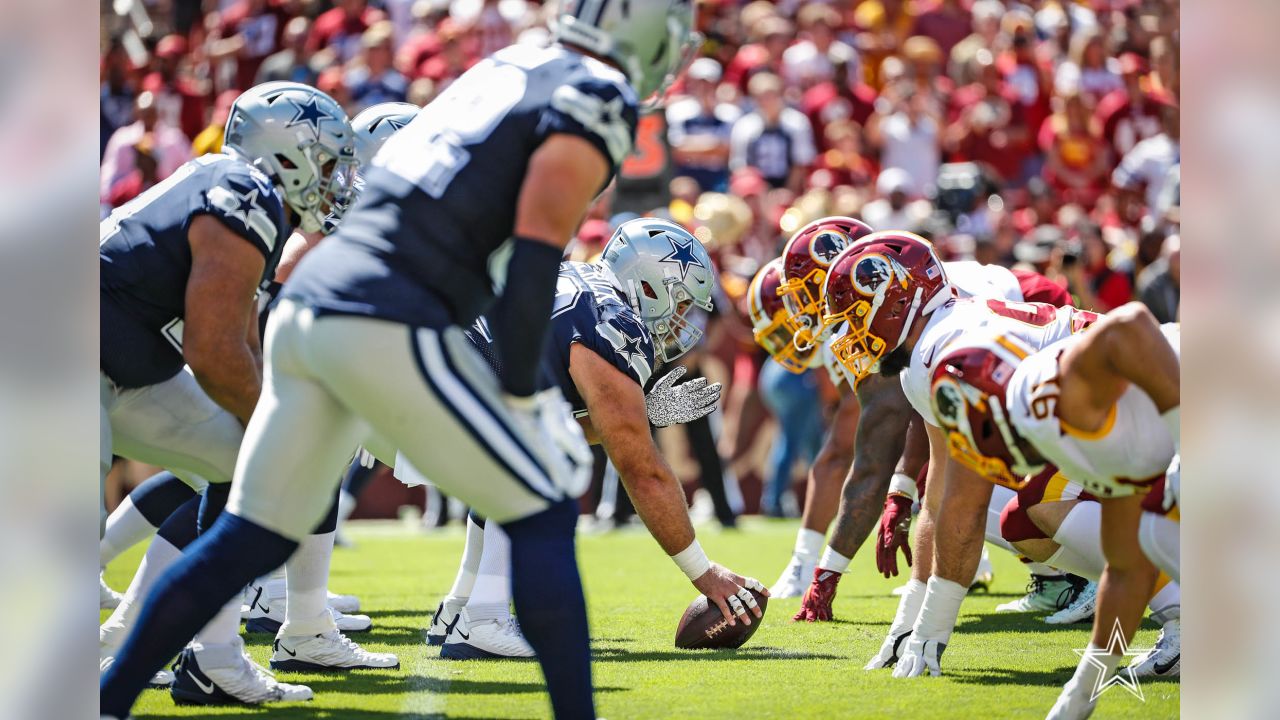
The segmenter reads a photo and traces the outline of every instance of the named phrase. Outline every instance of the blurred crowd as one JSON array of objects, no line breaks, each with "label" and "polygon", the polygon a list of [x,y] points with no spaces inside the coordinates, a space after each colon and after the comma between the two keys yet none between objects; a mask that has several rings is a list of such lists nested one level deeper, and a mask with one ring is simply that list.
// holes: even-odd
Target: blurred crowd
[{"label": "blurred crowd", "polygon": [[[943,257],[1033,268],[1067,287],[1080,307],[1105,311],[1139,298],[1163,321],[1177,320],[1180,293],[1179,0],[836,0],[832,2],[697,0],[698,26],[705,39],[697,58],[671,90],[664,110],[642,117],[633,154],[583,226],[573,254],[589,259],[618,224],[638,214],[660,215],[686,225],[705,242],[720,266],[724,293],[697,362],[730,382],[717,444],[723,463],[698,462],[744,484],[764,481],[764,492],[743,492],[769,514],[792,514],[797,506],[789,490],[818,447],[823,417],[786,418],[814,429],[812,447],[778,449],[768,420],[776,393],[825,393],[819,378],[783,378],[751,340],[743,299],[748,282],[762,264],[777,256],[789,234],[817,216],[857,216],[875,228],[911,230],[933,240]],[[100,202],[105,213],[161,180],[190,157],[219,149],[227,111],[238,92],[258,82],[289,79],[317,85],[354,113],[387,100],[426,104],[479,59],[513,42],[546,44],[556,4],[519,0],[148,0],[130,4],[122,16],[107,12],[102,21]]]}]

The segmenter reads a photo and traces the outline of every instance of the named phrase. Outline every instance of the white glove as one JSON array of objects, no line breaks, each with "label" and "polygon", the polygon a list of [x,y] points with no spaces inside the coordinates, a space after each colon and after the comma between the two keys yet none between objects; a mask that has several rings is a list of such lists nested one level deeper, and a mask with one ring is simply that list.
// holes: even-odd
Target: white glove
[{"label": "white glove", "polygon": [[579,424],[574,420],[570,406],[557,387],[539,392],[528,398],[507,397],[507,403],[518,420],[533,451],[547,471],[553,484],[570,498],[577,498],[589,488],[593,457]]},{"label": "white glove", "polygon": [[940,658],[947,645],[937,640],[920,640],[913,637],[908,643],[905,651],[898,661],[893,674],[894,678],[908,678],[920,676],[927,670],[931,676],[936,677],[941,676]]},{"label": "white glove", "polygon": [[892,633],[888,634],[882,644],[877,654],[864,666],[864,670],[872,670],[892,667],[898,662],[900,647],[911,637],[911,630],[896,635]]},{"label": "white glove", "polygon": [[646,396],[645,401],[649,422],[655,427],[664,427],[675,424],[687,423],[710,414],[716,408],[723,386],[719,383],[707,384],[706,378],[699,377],[677,386],[673,384],[688,371],[685,367],[679,366],[660,379]]},{"label": "white glove", "polygon": [[1170,464],[1166,471],[1165,478],[1164,493],[1162,501],[1163,508],[1166,512],[1171,510],[1175,504],[1177,504],[1180,491],[1180,453],[1174,455]]},{"label": "white glove", "polygon": [[1084,720],[1091,715],[1096,705],[1096,698],[1093,697],[1092,688],[1073,677],[1065,686],[1047,716],[1045,720]]},{"label": "white glove", "polygon": [[357,456],[359,464],[366,469],[372,469],[376,463],[376,458],[367,450],[362,446],[358,449]]}]

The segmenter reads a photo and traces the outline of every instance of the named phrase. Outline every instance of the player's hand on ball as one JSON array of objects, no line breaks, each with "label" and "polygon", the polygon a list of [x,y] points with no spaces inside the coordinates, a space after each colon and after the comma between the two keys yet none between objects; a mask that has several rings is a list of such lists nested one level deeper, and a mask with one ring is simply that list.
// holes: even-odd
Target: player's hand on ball
[{"label": "player's hand on ball", "polygon": [[802,599],[800,608],[792,621],[804,621],[811,622],[833,620],[832,605],[841,573],[821,568],[815,568],[814,578]]},{"label": "player's hand on ball", "polygon": [[911,636],[911,630],[896,635],[891,633],[887,635],[876,655],[864,666],[864,670],[873,670],[893,667],[897,663],[901,649]]},{"label": "player's hand on ball", "polygon": [[720,565],[713,562],[710,568],[692,583],[696,588],[720,609],[724,617],[734,626],[739,618],[745,625],[752,624],[752,615],[757,618],[763,616],[757,602],[748,588],[768,597],[768,590],[756,579],[737,575]]},{"label": "player's hand on ball", "polygon": [[936,640],[919,640],[913,637],[908,643],[905,651],[897,663],[893,674],[894,678],[908,678],[921,676],[927,671],[930,676],[936,677],[941,676],[940,658],[947,645]]},{"label": "player's hand on ball", "polygon": [[877,569],[887,578],[898,575],[896,552],[900,548],[909,567],[913,563],[909,541],[912,500],[904,495],[890,494],[886,498],[878,532],[876,558]]}]

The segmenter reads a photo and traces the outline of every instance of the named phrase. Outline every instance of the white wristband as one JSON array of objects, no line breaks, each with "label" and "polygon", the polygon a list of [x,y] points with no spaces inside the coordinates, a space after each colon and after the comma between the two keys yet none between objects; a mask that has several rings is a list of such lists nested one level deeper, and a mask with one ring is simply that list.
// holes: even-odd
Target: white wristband
[{"label": "white wristband", "polygon": [[822,569],[829,570],[842,574],[846,572],[851,560],[851,559],[835,551],[829,546],[827,546],[817,566]]},{"label": "white wristband", "polygon": [[1171,435],[1176,452],[1180,452],[1180,406],[1171,409],[1162,414],[1161,418]]},{"label": "white wristband", "polygon": [[914,503],[918,498],[918,494],[917,485],[914,479],[904,473],[897,472],[892,475],[888,493],[903,495],[910,498]]},{"label": "white wristband", "polygon": [[710,569],[711,564],[706,554],[702,549],[696,538],[687,548],[670,557],[690,581],[696,580]]}]

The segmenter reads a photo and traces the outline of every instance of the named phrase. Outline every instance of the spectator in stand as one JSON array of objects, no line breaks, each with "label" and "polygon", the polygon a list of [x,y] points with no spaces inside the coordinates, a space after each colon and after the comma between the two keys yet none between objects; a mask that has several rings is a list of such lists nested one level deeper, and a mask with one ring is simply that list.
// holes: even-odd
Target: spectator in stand
[{"label": "spectator in stand", "polygon": [[237,0],[222,14],[218,32],[220,38],[212,43],[210,54],[212,60],[230,60],[235,63],[234,87],[245,88],[251,87],[260,67],[268,56],[275,52],[281,37],[281,27],[289,20],[279,3],[270,3],[266,0]]},{"label": "spectator in stand", "polygon": [[959,0],[931,0],[927,2],[921,2],[922,9],[916,19],[912,34],[931,38],[938,46],[944,57],[950,56],[954,48],[969,35],[972,23],[970,12],[965,10]]},{"label": "spectator in stand", "polygon": [[121,206],[158,182],[156,161],[148,137],[144,137],[133,147],[135,168],[114,183],[108,191],[107,204],[112,208]]},{"label": "spectator in stand", "polygon": [[205,154],[216,153],[221,151],[224,138],[225,125],[231,108],[241,91],[236,89],[222,91],[218,96],[209,123],[192,141],[192,150],[193,156],[198,157]]},{"label": "spectator in stand", "polygon": [[693,178],[703,191],[723,192],[727,188],[729,173],[730,132],[742,113],[734,104],[717,100],[717,90],[722,74],[720,64],[712,58],[699,58],[691,64],[685,76],[686,95],[671,102],[666,109],[669,141],[676,174]]},{"label": "spectator in stand", "polygon": [[[869,186],[876,172],[876,165],[864,150],[861,126],[850,120],[839,120],[826,125],[824,133],[824,146],[828,148],[818,158],[814,173],[824,172],[829,174],[819,186],[830,188],[842,185],[848,185],[863,188]],[[810,185],[818,185],[812,176],[811,176]]]},{"label": "spectator in stand", "polygon": [[915,23],[915,5],[904,0],[865,0],[854,9],[854,24],[863,31],[856,36],[855,46],[862,55],[866,82],[879,90],[884,84],[879,68],[884,59],[897,53],[902,44],[912,33]]},{"label": "spectator in stand", "polygon": [[[1011,10],[1002,19],[1004,31],[1009,37],[1009,48],[997,56],[997,65],[1001,70],[1007,89],[1006,97],[1019,108],[1032,132],[1037,132],[1051,112],[1050,93],[1052,86],[1048,71],[1038,63],[1035,54],[1033,27],[1030,16],[1023,10]],[[1034,153],[1029,153],[1024,162],[1019,185],[1032,176],[1041,174],[1044,156]]]},{"label": "spectator in stand", "polygon": [[436,95],[436,87],[434,82],[428,78],[423,77],[413,81],[409,86],[407,94],[407,101],[420,107],[425,107]]},{"label": "spectator in stand", "polygon": [[1064,266],[1064,272],[1068,278],[1068,289],[1076,298],[1081,308],[1101,312],[1108,312],[1133,299],[1133,288],[1131,278],[1125,273],[1112,268],[1109,262],[1110,249],[1103,238],[1101,230],[1096,224],[1084,222],[1077,225],[1079,236],[1079,259]]},{"label": "spectator in stand", "polygon": [[749,83],[749,95],[757,107],[736,121],[731,132],[730,169],[735,170],[746,167],[756,168],[772,188],[787,187],[795,193],[802,189],[807,172],[816,155],[811,126],[807,117],[802,113],[786,105],[783,99],[783,84],[779,77],[771,73],[761,72],[752,77]]},{"label": "spectator in stand", "polygon": [[106,142],[115,130],[132,122],[136,94],[136,90],[130,75],[130,61],[120,40],[114,38],[101,63],[100,107],[103,126],[103,139],[99,154],[105,152]]},{"label": "spectator in stand", "polygon": [[1147,63],[1138,55],[1129,51],[1120,56],[1119,61],[1122,83],[1122,87],[1105,96],[1098,104],[1096,115],[1102,126],[1103,134],[1110,144],[1115,158],[1121,158],[1139,142],[1161,132],[1160,106],[1143,87],[1143,79],[1147,72]]},{"label": "spectator in stand", "polygon": [[463,26],[474,30],[477,43],[475,53],[478,57],[483,58],[513,43],[515,39],[511,23],[500,10],[500,0],[455,0],[450,6],[450,15],[453,20]]},{"label": "spectator in stand", "polygon": [[348,87],[345,82],[344,73],[341,67],[336,66],[326,68],[317,76],[316,87],[330,96],[344,108],[349,116],[354,116],[353,104]]},{"label": "spectator in stand", "polygon": [[816,371],[809,370],[797,375],[774,362],[767,362],[759,369],[758,380],[761,402],[778,421],[778,433],[772,444],[766,465],[761,510],[768,517],[794,517],[798,515],[796,504],[789,495],[794,478],[795,466],[799,460],[807,468],[816,455],[823,436],[823,423],[821,403],[815,401],[819,391]]},{"label": "spectator in stand", "polygon": [[207,81],[196,80],[190,73],[179,72],[188,50],[188,42],[180,35],[169,35],[161,38],[154,52],[153,71],[142,80],[141,89],[152,94],[159,115],[167,126],[177,127],[187,137],[194,136],[203,128],[209,103],[209,90]]},{"label": "spectator in stand", "polygon": [[797,17],[801,33],[799,40],[782,52],[782,76],[787,86],[805,90],[821,82],[831,81],[835,75],[836,63],[845,63],[855,74],[861,72],[857,54],[851,46],[836,38],[841,22],[840,14],[829,5],[814,3],[801,8]]},{"label": "spectator in stand", "polygon": [[1020,240],[1014,247],[1014,256],[1017,261],[1012,269],[1034,271],[1065,288],[1069,285],[1063,270],[1066,240],[1065,234],[1061,228],[1050,224],[1042,224]]},{"label": "spectator in stand", "polygon": [[1180,287],[1180,237],[1175,234],[1166,238],[1160,258],[1144,269],[1138,276],[1137,284],[1139,297],[1161,323],[1179,321]]},{"label": "spectator in stand", "polygon": [[1072,40],[1069,57],[1058,66],[1055,77],[1055,87],[1057,94],[1064,95],[1077,91],[1083,95],[1091,106],[1095,106],[1104,96],[1123,88],[1124,84],[1119,74],[1110,66],[1103,35],[1095,28],[1080,31]]},{"label": "spectator in stand", "polygon": [[[1172,168],[1180,163],[1180,125],[1177,103],[1170,97],[1163,95],[1155,97],[1161,104],[1161,132],[1139,143],[1125,155],[1112,175],[1112,184],[1121,191],[1120,202],[1135,203],[1143,190],[1143,204],[1148,211],[1158,206],[1162,190]],[[1121,217],[1133,216],[1121,210]]]},{"label": "spectator in stand", "polygon": [[1073,200],[1092,206],[1099,193],[1104,189],[1109,168],[1109,151],[1098,124],[1081,92],[1075,91],[1067,95],[1054,98],[1056,112],[1046,120],[1040,131],[1040,144],[1047,157],[1043,175],[1050,186]]},{"label": "spectator in stand", "polygon": [[393,67],[393,57],[392,42],[394,29],[389,21],[379,21],[364,32],[361,38],[362,51],[345,77],[345,83],[350,90],[354,113],[373,105],[388,102],[405,102],[407,94],[408,79]]},{"label": "spectator in stand", "polygon": [[942,131],[942,121],[929,96],[908,85],[894,102],[883,96],[876,101],[876,110],[866,127],[869,144],[880,151],[881,165],[884,169],[895,168],[903,170],[909,178],[913,189],[923,194],[933,187],[940,162]]},{"label": "spectator in stand", "polygon": [[1004,50],[1000,43],[1006,40],[1000,35],[1001,21],[1005,9],[999,0],[975,0],[971,8],[972,24],[972,33],[952,47],[949,53],[948,74],[958,86],[977,81],[973,73],[975,67],[972,63],[978,51],[983,50],[996,54]]},{"label": "spectator in stand", "polygon": [[467,30],[450,19],[445,19],[438,25],[437,36],[441,44],[439,53],[425,60],[418,69],[418,76],[427,78],[433,81],[437,93],[441,92],[454,80],[466,71],[478,58],[467,52]]},{"label": "spectator in stand", "polygon": [[317,73],[311,66],[312,55],[307,49],[307,39],[311,30],[311,21],[302,15],[291,19],[286,23],[283,33],[282,49],[264,59],[254,80],[255,84],[271,81],[288,81],[315,85]]},{"label": "spectator in stand", "polygon": [[100,200],[107,209],[114,206],[110,202],[113,186],[137,169],[136,156],[140,145],[155,159],[155,181],[166,178],[191,157],[190,141],[181,131],[161,118],[157,105],[157,99],[153,93],[144,91],[138,96],[135,108],[136,121],[117,130],[108,141],[100,169]]},{"label": "spectator in stand", "polygon": [[975,82],[958,89],[952,97],[954,120],[947,129],[943,145],[953,162],[970,161],[979,163],[995,182],[1006,184],[1018,177],[1025,158],[1030,149],[1030,130],[1026,127],[1021,106],[1012,104],[1004,96],[1004,83],[995,63],[994,55],[987,49],[981,49],[973,59]]},{"label": "spectator in stand", "polygon": [[397,42],[395,65],[400,72],[410,78],[420,77],[419,69],[425,61],[439,53],[441,49],[441,42],[438,35],[438,28],[441,21],[445,19],[430,0],[418,0],[412,4],[412,24],[409,28],[404,39]]},{"label": "spectator in stand", "polygon": [[309,52],[314,53],[326,48],[331,48],[340,62],[346,62],[360,53],[363,33],[373,25],[383,19],[383,12],[369,6],[367,0],[334,0],[333,7],[316,18],[306,46]]},{"label": "spectator in stand", "polygon": [[749,91],[749,82],[757,73],[781,74],[783,70],[783,54],[795,37],[795,26],[787,19],[774,15],[767,15],[748,28],[748,32],[759,41],[741,47],[726,70],[726,80],[737,85],[740,90]]},{"label": "spectator in stand", "polygon": [[916,232],[922,228],[932,213],[933,207],[929,201],[919,197],[918,188],[909,174],[900,168],[885,168],[876,180],[876,198],[868,202],[863,206],[861,214],[863,220],[876,230],[904,230]]}]

